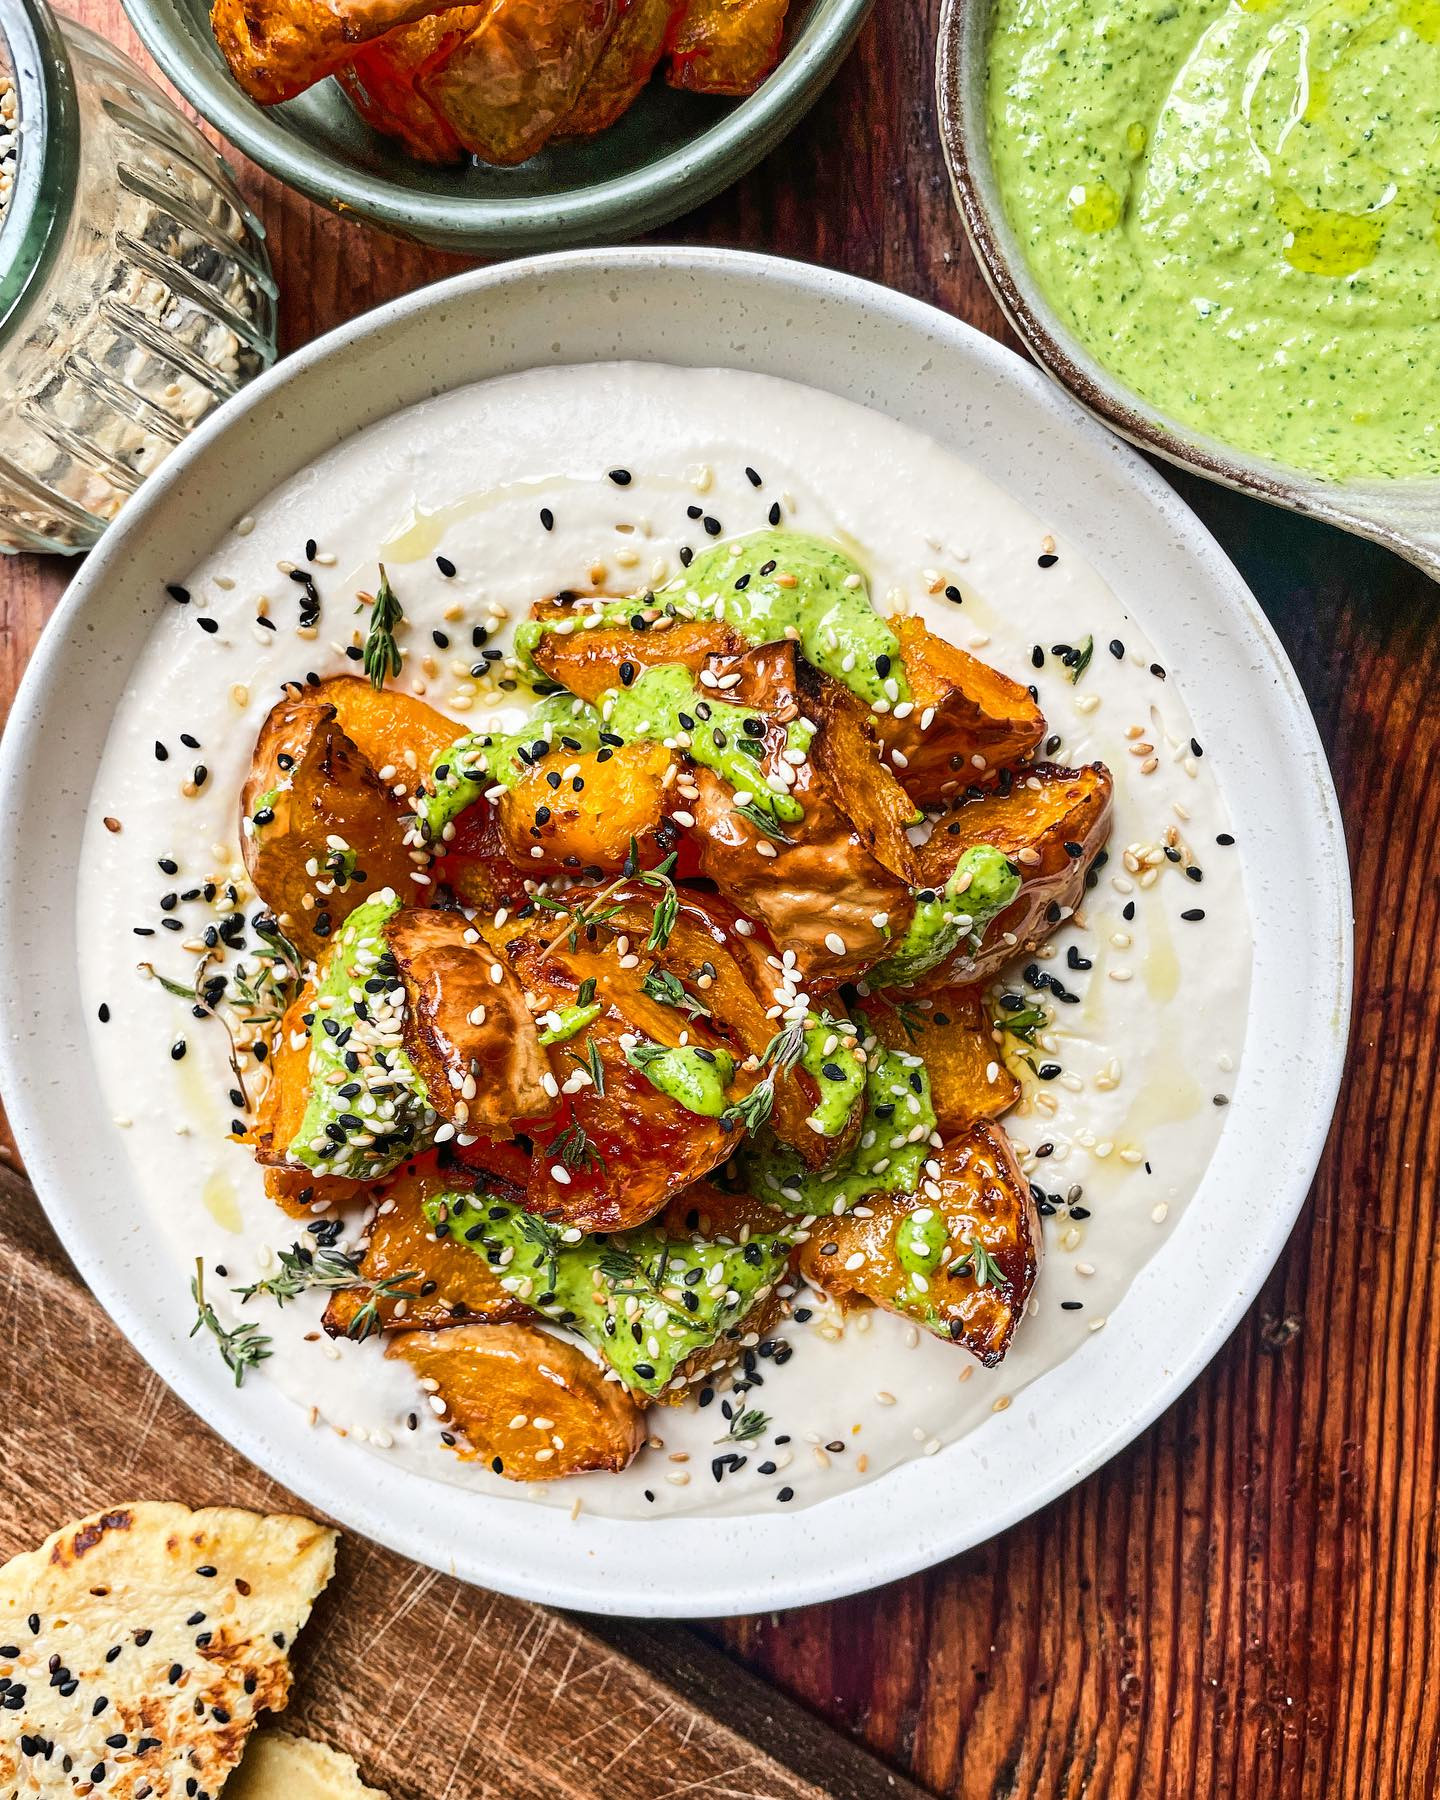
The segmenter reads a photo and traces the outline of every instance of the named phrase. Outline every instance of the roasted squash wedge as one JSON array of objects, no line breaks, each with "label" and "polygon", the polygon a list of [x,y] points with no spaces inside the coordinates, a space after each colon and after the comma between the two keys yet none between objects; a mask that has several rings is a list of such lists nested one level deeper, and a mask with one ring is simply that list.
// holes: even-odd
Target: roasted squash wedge
[{"label": "roasted squash wedge", "polygon": [[385,934],[406,997],[405,1048],[424,1083],[431,1107],[460,1131],[475,1135],[504,1132],[516,1118],[540,1112],[549,1104],[543,1081],[548,1069],[533,1019],[514,975],[472,928],[462,913],[407,909],[396,914]]},{"label": "roasted squash wedge", "polygon": [[405,843],[404,812],[356,745],[340,727],[334,705],[288,696],[273,708],[261,728],[241,798],[241,843],[251,883],[289,936],[308,957],[320,955],[333,932],[371,891],[390,886],[405,896],[415,892],[410,876],[414,866]]},{"label": "roasted squash wedge", "polygon": [[343,1206],[357,1203],[373,1190],[364,1182],[287,1166],[286,1150],[300,1128],[305,1113],[309,1086],[309,1031],[306,1018],[315,1004],[315,988],[307,981],[288,1008],[269,1047],[267,1083],[259,1103],[251,1140],[256,1160],[263,1165],[266,1194],[291,1216],[306,1217],[325,1204]]},{"label": "roasted squash wedge", "polygon": [[779,61],[788,0],[687,0],[671,34],[668,84],[695,93],[729,96],[751,95]]},{"label": "roasted squash wedge", "polygon": [[[694,771],[699,798],[694,807],[701,871],[747,918],[760,921],[776,944],[794,953],[803,976],[822,991],[859,976],[885,954],[894,932],[903,929],[911,908],[909,886],[866,847],[871,828],[885,837],[892,861],[902,855],[876,805],[864,835],[842,809],[813,747],[809,758],[791,765],[788,793],[803,809],[802,820],[771,827],[735,803],[735,790],[708,768]],[[779,641],[709,665],[741,678],[725,696],[782,724],[803,716],[793,643]],[[761,778],[774,775],[786,751],[785,733],[767,731],[758,767]],[[881,774],[877,763],[867,771],[878,784]]]},{"label": "roasted squash wedge", "polygon": [[446,0],[214,0],[210,19],[215,38],[237,83],[255,100],[267,106],[291,99],[349,62],[359,46],[432,11],[442,11]]},{"label": "roasted squash wedge", "polygon": [[529,654],[534,664],[549,680],[593,704],[649,668],[678,663],[697,675],[712,656],[739,654],[744,643],[730,627],[711,621],[677,621],[653,607],[646,609],[638,601],[633,619],[647,623],[586,627],[587,603],[545,601],[532,606],[531,619],[549,626],[536,640]]},{"label": "roasted squash wedge", "polygon": [[562,870],[614,873],[623,869],[633,847],[638,847],[641,865],[654,866],[673,848],[680,830],[666,818],[667,779],[674,757],[662,744],[635,742],[574,755],[559,750],[539,759],[496,803],[496,824],[506,855],[537,878]]},{"label": "roasted squash wedge", "polygon": [[1021,1086],[1001,1058],[980,988],[971,986],[943,987],[921,998],[903,993],[892,1007],[881,994],[867,1001],[866,1020],[880,1042],[893,1049],[912,1052],[925,1062],[938,1132],[948,1141],[977,1120],[998,1119],[1018,1101]]},{"label": "roasted squash wedge", "polygon": [[913,707],[902,720],[890,714],[876,720],[887,758],[911,798],[925,807],[940,805],[993,770],[1018,764],[1037,748],[1046,732],[1043,714],[1025,687],[932,632],[914,615],[896,622]]},{"label": "roasted squash wedge", "polygon": [[467,150],[489,164],[516,165],[535,155],[568,116],[597,63],[619,14],[619,0],[492,0],[481,19],[444,59],[425,71],[417,84]]},{"label": "roasted squash wedge", "polygon": [[739,1102],[754,1084],[754,1076],[738,1067],[720,1035],[645,991],[648,969],[621,939],[593,949],[580,932],[575,951],[564,941],[563,920],[559,943],[538,936],[516,939],[506,949],[516,973],[540,1006],[539,1023],[555,1019],[548,1052],[560,1099],[546,1116],[517,1123],[535,1147],[525,1203],[530,1210],[589,1231],[616,1231],[645,1223],[675,1193],[703,1175],[728,1155],[740,1133],[717,1116],[697,1111],[661,1087],[658,1069],[637,1065],[634,1047],[687,1046],[687,1057],[703,1057],[721,1077],[727,1101]]},{"label": "roasted squash wedge", "polygon": [[306,690],[306,698],[335,707],[338,723],[387,787],[402,786],[411,792],[435,759],[457,736],[455,722],[416,696],[390,686],[377,690],[369,681],[359,677],[333,676]]},{"label": "roasted squash wedge", "polygon": [[605,130],[627,110],[647,84],[664,51],[671,23],[677,12],[677,0],[626,0],[625,8],[573,109],[557,129],[557,136],[591,136]]},{"label": "roasted squash wedge", "polygon": [[420,1377],[434,1383],[433,1396],[445,1406],[441,1425],[461,1458],[486,1462],[496,1473],[518,1481],[548,1480],[591,1471],[617,1471],[627,1466],[645,1442],[644,1410],[622,1385],[614,1381],[574,1343],[557,1338],[533,1324],[508,1323],[396,1334],[389,1342],[387,1356],[406,1360]]},{"label": "roasted squash wedge", "polygon": [[427,1198],[455,1187],[455,1173],[440,1170],[433,1155],[403,1169],[386,1184],[370,1224],[358,1274],[368,1286],[339,1290],[331,1296],[324,1315],[325,1330],[334,1336],[368,1336],[373,1331],[434,1330],[469,1322],[495,1323],[529,1317],[529,1309],[505,1291],[490,1264],[447,1236],[437,1236],[422,1207]]},{"label": "roasted squash wedge", "polygon": [[1015,900],[990,923],[977,954],[960,951],[920,984],[922,988],[987,981],[1004,963],[1041,943],[1080,903],[1087,871],[1108,839],[1112,814],[1113,781],[1104,764],[1094,763],[1075,770],[1040,763],[1014,777],[1001,791],[960,802],[936,827],[921,851],[922,878],[939,886],[965,850],[990,844],[1011,860],[1023,878]]},{"label": "roasted squash wedge", "polygon": [[1042,1239],[1033,1197],[1002,1128],[981,1120],[939,1152],[940,1175],[913,1201],[877,1194],[865,1208],[818,1226],[799,1253],[804,1278],[836,1298],[858,1297],[915,1319],[933,1333],[962,1345],[988,1367],[1002,1360],[1038,1275]]},{"label": "roasted squash wedge", "polygon": [[484,17],[486,6],[456,6],[391,32],[358,50],[351,65],[335,70],[335,79],[364,121],[379,134],[398,139],[416,160],[444,166],[464,159],[466,152],[457,135],[420,87],[421,80],[431,68],[444,60]]}]

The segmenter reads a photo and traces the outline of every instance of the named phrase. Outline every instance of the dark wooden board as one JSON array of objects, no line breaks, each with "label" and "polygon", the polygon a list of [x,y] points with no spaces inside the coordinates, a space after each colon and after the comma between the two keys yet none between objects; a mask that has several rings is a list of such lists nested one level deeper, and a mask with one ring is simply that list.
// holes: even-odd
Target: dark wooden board
[{"label": "dark wooden board", "polygon": [[[920,1800],[917,1791],[685,1634],[675,1646],[661,1632],[643,1643],[657,1672],[597,1635],[586,1621],[472,1588],[348,1534],[342,1538],[336,1577],[319,1602],[296,1652],[297,1683],[285,1725],[351,1752],[369,1780],[399,1800],[588,1800],[602,1792],[616,1800],[657,1800],[682,1793],[698,1800]],[[311,1512],[232,1450],[177,1400],[123,1339],[65,1261],[24,1182],[0,1169],[0,1290],[10,1298],[0,1322],[6,1503],[0,1518],[0,1562],[72,1518],[116,1504],[147,1498]],[[824,1769],[823,1786],[804,1774]]]},{"label": "dark wooden board", "polygon": [[[1358,928],[1357,1007],[1349,1072],[1329,1150],[1301,1224],[1256,1307],[1208,1373],[1138,1444],[1041,1516],[944,1568],[851,1602],[713,1627],[710,1640],[937,1792],[977,1800],[992,1796],[1297,1800],[1433,1800],[1440,1791],[1440,1528],[1440,1238],[1434,1208],[1440,1113],[1430,1101],[1440,1055],[1440,898],[1432,847],[1440,833],[1440,590],[1382,552],[1184,477],[1179,484],[1254,585],[1299,671],[1332,757],[1352,848]],[[917,294],[1004,338],[1002,319],[966,250],[939,156],[931,95],[936,1],[881,0],[854,56],[804,125],[744,183],[656,239],[756,247],[834,265]],[[268,225],[284,296],[282,327],[287,348],[383,299],[463,266],[332,219],[250,169],[244,184]],[[23,562],[0,569],[0,704],[62,583],[64,568]],[[631,1646],[683,1661],[679,1628],[626,1629]],[[133,46],[115,0],[71,0],[109,36]],[[1286,770],[1255,770],[1256,780],[1286,781]]]}]

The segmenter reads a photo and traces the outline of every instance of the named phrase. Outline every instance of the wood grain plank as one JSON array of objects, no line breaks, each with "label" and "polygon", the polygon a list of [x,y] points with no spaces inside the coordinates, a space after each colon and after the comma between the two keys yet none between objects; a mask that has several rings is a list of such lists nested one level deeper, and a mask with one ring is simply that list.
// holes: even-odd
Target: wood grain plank
[{"label": "wood grain plank", "polygon": [[[1435,1188],[1440,1118],[1430,1099],[1440,1058],[1440,899],[1431,848],[1440,830],[1440,656],[1435,587],[1382,552],[1185,477],[1175,478],[1259,594],[1299,671],[1334,763],[1354,859],[1359,953],[1354,1045],[1336,1128],[1307,1210],[1256,1306],[1212,1369],[1129,1451],[1043,1515],[942,1569],[848,1603],[715,1626],[709,1636],[764,1677],[941,1793],[969,1800],[1261,1796],[1272,1800],[1431,1800],[1440,1792],[1440,1550],[1434,1501],[1440,1481],[1440,1308]],[[752,176],[656,240],[739,244],[832,264],[932,301],[1003,338],[1005,323],[964,246],[939,156],[930,95],[937,0],[906,7],[882,1],[845,70],[802,126]],[[253,170],[241,171],[247,193],[268,224],[282,286],[285,345],[462,265],[332,219]],[[0,704],[65,574],[23,562],[0,569]],[[116,41],[133,45],[115,0],[81,0],[75,9]]]},{"label": "wood grain plank", "polygon": [[[618,1800],[656,1800],[680,1794],[699,1800],[921,1800],[918,1791],[733,1670],[689,1636],[680,1684],[668,1681],[573,1617],[471,1588],[348,1534],[343,1538],[336,1579],[319,1603],[297,1651],[298,1680],[286,1725],[349,1751],[396,1800],[587,1800],[602,1791]],[[28,1188],[13,1173],[0,1174],[0,1362],[4,1370],[6,1505],[0,1517],[0,1560],[30,1546],[61,1523],[102,1507],[141,1498],[311,1512],[224,1444],[168,1391],[108,1321],[60,1253]],[[730,1687],[733,1724],[720,1722],[697,1698]],[[793,1771],[790,1759],[833,1773],[823,1786]],[[674,1652],[663,1641],[651,1646],[658,1663]]]}]

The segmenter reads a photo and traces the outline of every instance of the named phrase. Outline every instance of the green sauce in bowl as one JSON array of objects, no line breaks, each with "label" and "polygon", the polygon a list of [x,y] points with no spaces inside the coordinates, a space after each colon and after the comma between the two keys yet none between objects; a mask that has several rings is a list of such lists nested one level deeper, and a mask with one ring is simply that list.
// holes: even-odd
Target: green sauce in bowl
[{"label": "green sauce in bowl", "polygon": [[1003,204],[1045,298],[1097,361],[1182,425],[1331,480],[1440,475],[1440,0],[995,0],[987,77],[990,151]]}]

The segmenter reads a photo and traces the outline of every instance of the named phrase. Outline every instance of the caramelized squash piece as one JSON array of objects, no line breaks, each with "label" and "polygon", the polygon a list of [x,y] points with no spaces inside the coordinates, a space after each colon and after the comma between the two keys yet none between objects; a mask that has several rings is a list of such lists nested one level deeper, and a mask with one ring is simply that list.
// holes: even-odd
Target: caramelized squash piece
[{"label": "caramelized squash piece", "polygon": [[306,697],[334,707],[339,725],[376,772],[395,770],[382,776],[387,786],[402,784],[412,789],[437,756],[455,740],[459,727],[444,714],[417,697],[394,688],[375,689],[368,679],[339,675],[306,690]]},{"label": "caramelized squash piece", "polygon": [[912,1052],[925,1062],[938,1129],[945,1140],[957,1135],[977,1120],[998,1119],[1019,1100],[1021,1085],[1002,1060],[979,987],[951,985],[921,999],[901,993],[893,1006],[885,1004],[883,994],[867,1001],[866,1020],[880,1042],[893,1049]]},{"label": "caramelized squash piece", "polygon": [[489,1263],[449,1237],[437,1237],[422,1209],[426,1198],[456,1188],[456,1173],[439,1169],[433,1156],[409,1165],[386,1184],[371,1222],[359,1274],[371,1287],[339,1290],[332,1294],[324,1315],[324,1327],[331,1336],[369,1335],[371,1331],[437,1330],[469,1322],[497,1323],[529,1317],[529,1309],[505,1292]]},{"label": "caramelized squash piece", "polygon": [[619,0],[492,0],[481,19],[449,54],[419,77],[418,85],[467,150],[488,164],[515,165],[535,155],[569,114],[597,63],[618,16]]},{"label": "caramelized squash piece", "polygon": [[441,1426],[455,1437],[455,1452],[465,1460],[480,1460],[513,1481],[548,1480],[595,1470],[614,1472],[626,1467],[645,1442],[644,1410],[621,1384],[606,1380],[603,1371],[574,1344],[555,1337],[532,1324],[508,1323],[395,1334],[386,1355],[405,1359],[419,1376],[435,1383],[434,1395],[446,1406]]},{"label": "caramelized squash piece", "polygon": [[466,152],[458,137],[418,84],[431,68],[443,62],[484,17],[489,6],[456,6],[390,32],[359,49],[352,64],[335,71],[335,78],[365,123],[382,135],[399,139],[410,154],[422,162],[444,166],[464,159]]},{"label": "caramelized squash piece", "polygon": [[[962,1345],[988,1367],[1002,1361],[1038,1275],[1042,1241],[1038,1216],[1030,1190],[1001,1127],[979,1120],[939,1152],[940,1174],[931,1192],[910,1200],[881,1195],[867,1201],[868,1217],[852,1213],[827,1222],[800,1250],[800,1268],[806,1279],[836,1298],[861,1298],[916,1320],[933,1333]],[[847,1265],[857,1256],[863,1259],[854,1269]]]},{"label": "caramelized squash piece", "polygon": [[[914,708],[902,720],[888,714],[875,720],[886,754],[909,795],[922,806],[938,806],[983,777],[984,770],[1012,766],[1035,751],[1045,733],[1045,720],[1027,688],[928,630],[919,618],[911,616],[896,622]],[[982,757],[984,769],[972,759]]]},{"label": "caramelized squash piece", "polygon": [[[590,1231],[615,1231],[645,1223],[672,1197],[727,1157],[740,1133],[681,1104],[631,1061],[620,1039],[627,1034],[649,1044],[676,1046],[683,1031],[690,1045],[713,1054],[727,1050],[718,1033],[645,992],[646,967],[623,968],[616,944],[596,950],[582,941],[574,952],[562,941],[549,950],[539,935],[514,941],[508,948],[516,972],[525,987],[563,1018],[562,1008],[575,1006],[582,983],[592,981],[595,1016],[549,1049],[552,1074],[561,1088],[593,1064],[601,1070],[601,1087],[587,1080],[540,1118],[516,1125],[535,1144],[525,1205],[531,1210]],[[726,1092],[736,1102],[753,1086],[754,1076],[737,1070]],[[548,934],[561,930],[552,916],[545,919]]]},{"label": "caramelized squash piece", "polygon": [[908,829],[921,823],[924,816],[890,768],[880,761],[880,747],[876,728],[879,717],[842,684],[806,666],[800,669],[806,715],[819,726],[810,753],[833,804],[846,815],[864,849],[886,870],[902,882],[913,882],[918,868]]},{"label": "caramelized squash piece", "polygon": [[[856,977],[885,955],[893,935],[903,931],[912,908],[908,884],[877,858],[841,804],[850,800],[833,787],[812,744],[811,755],[795,769],[789,793],[805,810],[800,822],[768,830],[735,804],[734,790],[710,769],[696,768],[694,777],[700,796],[693,808],[699,842],[699,868],[746,917],[761,922],[777,945],[794,952],[804,980],[820,991]],[[780,641],[710,665],[714,670],[742,676],[726,698],[761,711],[780,728],[767,731],[757,768],[761,775],[773,774],[786,750],[784,724],[802,715],[794,644]],[[885,803],[861,803],[873,828],[884,837],[892,861],[903,855],[881,818]],[[884,773],[876,762],[864,772],[878,785]]]},{"label": "caramelized squash piece", "polygon": [[444,855],[431,864],[432,897],[442,900],[447,891],[484,917],[493,916],[498,908],[516,909],[527,904],[526,880],[533,884],[540,878],[517,865],[507,853],[495,806],[483,797],[470,804],[453,823],[453,835],[443,843]]},{"label": "caramelized squash piece", "polygon": [[788,0],[687,0],[672,32],[668,81],[671,86],[697,93],[728,96],[751,95],[779,61]]},{"label": "caramelized squash piece", "polygon": [[[633,844],[639,846],[641,863],[651,867],[663,859],[679,837],[679,830],[666,818],[666,776],[674,757],[662,744],[638,742],[573,755],[561,749],[541,758],[497,801],[497,828],[506,855],[536,878],[562,870],[593,869],[605,874],[622,871]],[[551,775],[559,777],[559,786],[551,785]]]},{"label": "caramelized squash piece", "polygon": [[210,17],[215,39],[236,81],[252,99],[269,106],[292,98],[349,63],[358,47],[429,13],[443,10],[446,0],[214,0]]},{"label": "caramelized squash piece", "polygon": [[630,107],[648,82],[663,53],[671,23],[677,12],[677,0],[625,0],[625,9],[572,110],[557,128],[557,136],[592,136],[608,128]]},{"label": "caramelized squash piece", "polygon": [[[697,675],[712,656],[740,654],[744,643],[730,627],[714,622],[672,620],[660,612],[643,631],[627,626],[604,625],[588,629],[577,623],[586,616],[586,602],[567,604],[549,601],[532,605],[531,618],[544,621],[577,621],[576,628],[568,632],[546,630],[531,651],[534,664],[548,679],[595,705],[606,693],[621,686],[626,664],[633,676],[653,667],[678,663]],[[637,617],[644,615],[637,601]]]},{"label": "caramelized squash piece", "polygon": [[940,886],[964,850],[983,844],[995,846],[1021,871],[1024,881],[1013,903],[990,923],[978,954],[971,959],[963,949],[920,985],[926,989],[956,981],[978,983],[990,979],[1004,963],[1038,945],[1080,903],[1087,871],[1108,839],[1112,814],[1113,781],[1104,764],[1094,763],[1075,771],[1043,763],[1017,775],[1007,790],[962,802],[938,824],[920,853],[923,879]]},{"label": "caramelized squash piece", "polygon": [[366,1182],[287,1167],[287,1148],[298,1132],[305,1113],[309,1086],[309,1029],[304,1019],[314,1006],[315,988],[307,981],[287,1009],[270,1047],[267,1084],[260,1100],[251,1139],[256,1160],[263,1165],[266,1194],[291,1216],[307,1217],[322,1203],[340,1206],[355,1203],[372,1191]]},{"label": "caramelized squash piece", "polygon": [[544,1110],[550,1104],[542,1082],[549,1069],[519,983],[484,941],[474,942],[475,932],[462,913],[404,909],[390,922],[385,935],[406,995],[405,1049],[424,1083],[431,1107],[463,1132],[480,1134],[507,1130],[514,1119]]},{"label": "caramelized squash piece", "polygon": [[389,886],[404,895],[414,890],[401,808],[362,753],[341,728],[333,704],[286,697],[273,708],[261,728],[241,798],[241,840],[246,866],[256,891],[300,950],[309,957],[320,956],[331,934],[370,892]]}]

